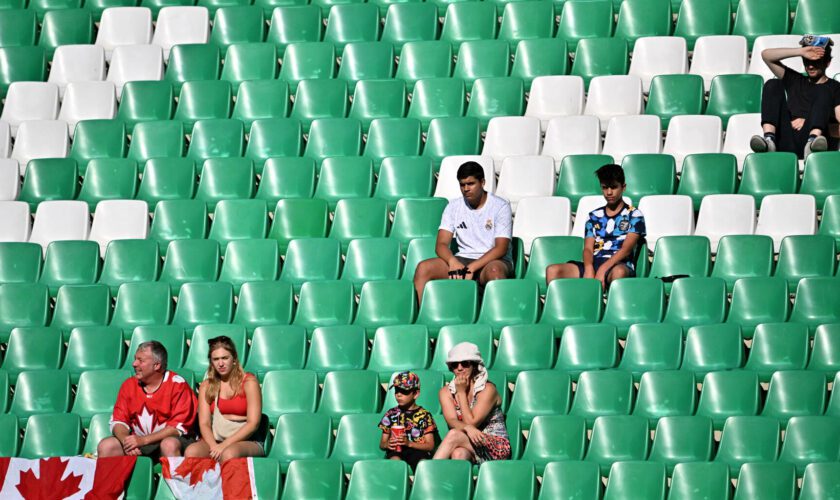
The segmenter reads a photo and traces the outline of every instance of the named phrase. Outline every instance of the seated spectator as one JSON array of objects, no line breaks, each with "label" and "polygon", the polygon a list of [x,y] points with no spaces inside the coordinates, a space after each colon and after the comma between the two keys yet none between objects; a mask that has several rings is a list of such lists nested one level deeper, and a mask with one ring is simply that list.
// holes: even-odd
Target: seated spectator
[{"label": "seated spectator", "polygon": [[434,455],[434,459],[458,459],[471,461],[480,464],[486,461],[511,459],[511,448],[505,422],[505,417],[501,409],[501,398],[494,384],[488,380],[488,374],[478,348],[475,344],[464,342],[454,346],[447,355],[447,366],[454,374],[453,380],[439,391],[439,398],[445,419],[450,429]]},{"label": "seated spectator", "polygon": [[603,166],[596,171],[606,203],[606,205],[590,212],[585,227],[585,237],[582,261],[572,261],[548,266],[546,270],[546,279],[547,283],[559,278],[594,278],[599,280],[605,288],[616,279],[635,276],[635,268],[633,260],[634,250],[644,236],[645,230],[645,223],[643,215],[639,210],[626,204],[622,196],[626,188],[624,172],[620,165],[610,164]]},{"label": "seated spectator", "polygon": [[[762,51],[763,60],[777,78],[766,82],[763,89],[761,119],[764,136],[754,135],[750,141],[750,148],[756,152],[778,151],[793,152],[801,159],[806,157],[812,152],[827,150],[829,146],[830,124],[836,125],[840,116],[840,83],[827,77],[826,70],[832,58],[831,54],[833,42],[829,37],[806,35],[801,39],[799,48],[775,48]],[[781,61],[793,57],[802,57],[805,70],[805,76],[784,65]],[[832,148],[837,149],[835,140]]]},{"label": "seated spectator", "polygon": [[173,457],[180,456],[184,448],[194,441],[193,434],[196,412],[196,397],[184,378],[167,369],[167,352],[163,345],[156,341],[140,343],[137,349],[133,364],[135,375],[124,382],[119,391],[110,423],[113,436],[104,438],[99,444],[97,452],[100,457],[128,455],[139,455],[150,456],[157,460],[160,456]]},{"label": "seated spectator", "polygon": [[[457,176],[463,197],[452,199],[444,210],[437,237],[436,248],[437,257],[418,263],[414,279],[418,300],[422,300],[423,289],[428,281],[438,279],[468,279],[477,280],[481,286],[492,280],[506,278],[512,275],[513,267],[511,254],[512,216],[510,205],[507,201],[484,190],[485,182],[484,171],[480,164],[470,161],[461,165],[457,172]],[[453,254],[449,247],[454,234],[459,252]]]},{"label": "seated spectator", "polygon": [[264,456],[264,447],[265,436],[258,434],[262,415],[261,389],[254,374],[244,372],[235,346],[228,336],[221,336],[209,340],[209,364],[205,380],[201,384],[199,390],[198,420],[201,439],[188,447],[186,451],[186,457],[210,457],[220,462],[239,457]]},{"label": "seated spectator", "polygon": [[394,388],[394,392],[397,405],[386,412],[378,426],[383,432],[380,442],[380,448],[385,451],[386,458],[393,460],[403,460],[414,470],[421,459],[431,459],[433,450],[437,441],[437,427],[431,414],[424,408],[415,404],[420,393],[420,379],[414,372],[402,372],[395,375],[392,380],[390,386]]}]

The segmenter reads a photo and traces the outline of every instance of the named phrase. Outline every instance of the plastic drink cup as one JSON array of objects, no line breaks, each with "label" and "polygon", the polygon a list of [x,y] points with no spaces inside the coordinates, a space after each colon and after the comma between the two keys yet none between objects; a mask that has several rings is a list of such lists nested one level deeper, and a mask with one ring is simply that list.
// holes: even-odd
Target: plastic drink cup
[{"label": "plastic drink cup", "polygon": [[[404,426],[400,425],[393,425],[391,428],[391,435],[393,439],[397,440],[401,440],[405,435],[405,430]],[[402,446],[395,446],[395,451],[400,452],[402,451]]]}]

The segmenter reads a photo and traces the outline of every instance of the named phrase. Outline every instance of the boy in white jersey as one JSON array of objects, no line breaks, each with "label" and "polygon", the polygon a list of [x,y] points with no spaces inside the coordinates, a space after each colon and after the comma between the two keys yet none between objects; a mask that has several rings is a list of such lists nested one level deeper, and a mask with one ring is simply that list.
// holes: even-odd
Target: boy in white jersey
[{"label": "boy in white jersey", "polygon": [[[428,281],[438,279],[474,279],[482,286],[491,280],[508,278],[513,270],[511,254],[512,216],[509,202],[484,190],[485,181],[483,168],[480,164],[470,161],[461,165],[457,172],[457,176],[463,197],[451,200],[444,211],[436,240],[436,257],[419,263],[415,273],[414,282],[418,300],[422,300],[423,289]],[[449,247],[454,235],[458,248],[457,254],[453,254]]]}]

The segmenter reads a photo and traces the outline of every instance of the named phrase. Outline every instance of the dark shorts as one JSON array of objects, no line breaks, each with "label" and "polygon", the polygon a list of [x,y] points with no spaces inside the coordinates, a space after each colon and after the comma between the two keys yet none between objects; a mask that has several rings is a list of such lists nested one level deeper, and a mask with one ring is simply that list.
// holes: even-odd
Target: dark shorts
[{"label": "dark shorts", "polygon": [[[507,267],[505,272],[507,277],[511,277],[513,274],[513,263],[506,259],[498,259]],[[458,256],[456,256],[456,259],[466,266],[478,259],[474,259]],[[480,268],[477,272],[473,273],[473,278],[471,279],[478,281],[482,272],[484,268]]]},{"label": "dark shorts", "polygon": [[[160,442],[142,446],[140,449],[142,455],[150,457],[156,463],[160,458]],[[182,455],[187,446],[188,446],[196,441],[195,437],[189,437],[181,435],[177,438],[180,442]]]},{"label": "dark shorts", "polygon": [[400,457],[400,459],[406,462],[413,471],[416,467],[420,460],[433,458],[431,452],[428,452],[405,447],[402,451],[399,452],[388,450],[385,455],[387,459],[391,459],[391,457]]},{"label": "dark shorts", "polygon": [[[626,262],[621,263],[617,264],[611,268],[606,277],[608,278],[613,269],[617,266],[621,266],[622,265],[626,267],[628,273],[628,277],[635,277],[636,275],[635,269]],[[568,261],[567,263],[576,265],[578,268],[580,277],[583,277],[585,270],[585,266],[583,262],[579,261]],[[595,272],[597,272],[599,268],[604,262],[595,261],[593,265]]]}]

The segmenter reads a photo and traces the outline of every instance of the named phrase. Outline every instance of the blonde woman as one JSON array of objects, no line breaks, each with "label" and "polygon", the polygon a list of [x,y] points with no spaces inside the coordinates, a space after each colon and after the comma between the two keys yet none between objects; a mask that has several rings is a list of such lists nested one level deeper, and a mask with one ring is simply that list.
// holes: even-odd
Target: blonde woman
[{"label": "blonde woman", "polygon": [[260,425],[262,408],[261,392],[257,379],[253,374],[244,372],[234,344],[228,336],[221,336],[209,340],[209,365],[206,378],[201,384],[199,390],[198,419],[201,439],[187,448],[185,453],[185,457],[210,457],[220,462],[239,457],[264,456],[263,442],[265,438],[258,433]]}]

